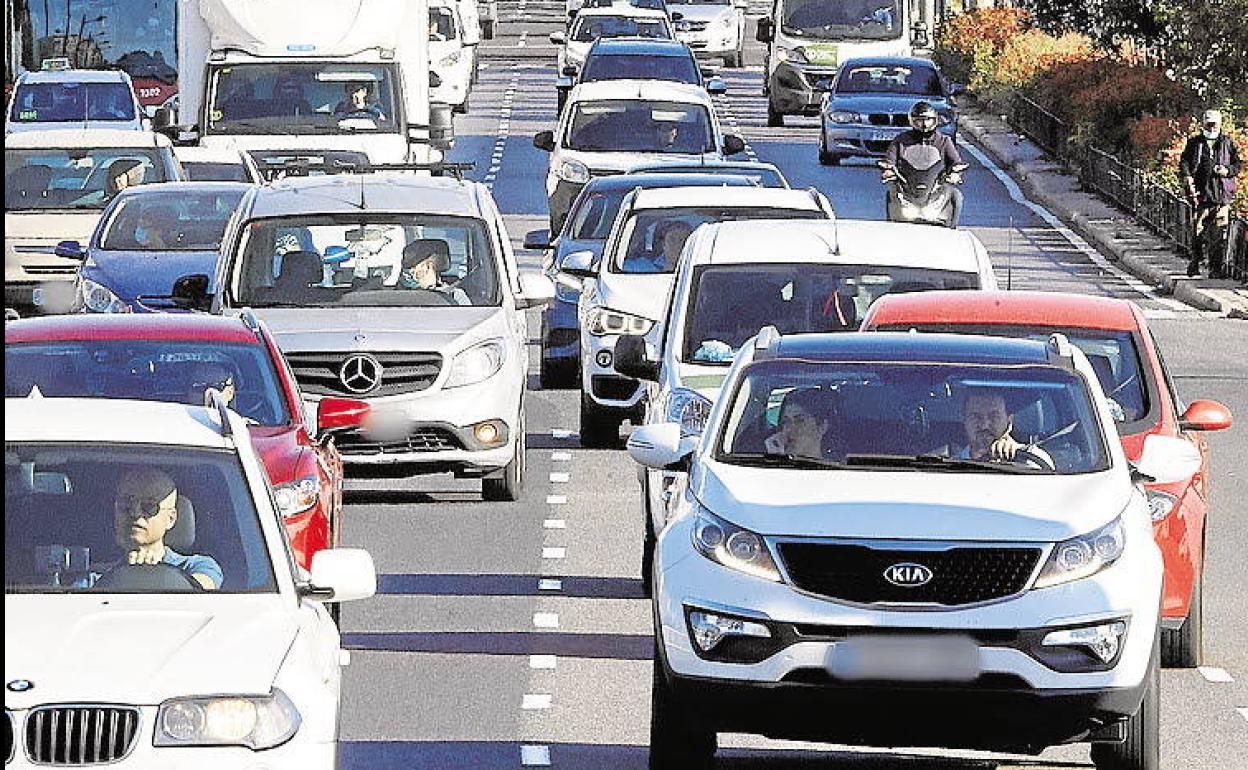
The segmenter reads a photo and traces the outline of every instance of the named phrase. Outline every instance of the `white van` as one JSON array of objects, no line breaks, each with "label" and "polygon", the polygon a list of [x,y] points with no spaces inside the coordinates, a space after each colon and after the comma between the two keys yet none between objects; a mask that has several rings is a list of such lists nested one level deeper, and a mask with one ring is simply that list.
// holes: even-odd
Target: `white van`
[{"label": "white van", "polygon": [[431,70],[437,77],[431,80],[431,99],[451,105],[456,113],[466,113],[473,79],[475,47],[467,44],[467,25],[461,13],[462,6],[472,4],[455,0],[429,0],[429,53]]}]

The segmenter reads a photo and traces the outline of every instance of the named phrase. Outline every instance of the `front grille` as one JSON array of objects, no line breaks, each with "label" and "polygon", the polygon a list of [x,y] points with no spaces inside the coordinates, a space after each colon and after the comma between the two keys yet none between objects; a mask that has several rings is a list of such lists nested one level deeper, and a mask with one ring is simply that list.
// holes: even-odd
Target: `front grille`
[{"label": "front grille", "polygon": [[685,20],[681,22],[680,31],[701,31],[707,29],[710,23],[706,21],[690,20]]},{"label": "front grille", "polygon": [[40,266],[32,265],[30,266],[23,266],[23,272],[37,276],[60,275],[73,276],[79,267],[75,266]]},{"label": "front grille", "polygon": [[463,445],[457,437],[449,431],[439,427],[418,427],[403,438],[381,442],[370,439],[367,435],[358,431],[341,435],[335,439],[335,444],[343,456],[354,455],[429,453],[462,449]]},{"label": "front grille", "polygon": [[625,174],[624,170],[615,169],[591,168],[589,170],[591,176],[596,178],[600,177],[620,175]]},{"label": "front grille", "polygon": [[888,141],[867,140],[865,143],[866,148],[873,153],[882,153],[886,152],[890,142]]},{"label": "front grille", "polygon": [[878,126],[890,126],[905,127],[909,125],[909,119],[907,114],[871,113],[868,117],[870,124]]},{"label": "front grille", "polygon": [[[1024,589],[1040,558],[1041,549],[1033,547],[1000,547],[958,546],[940,550],[911,550],[879,548],[864,545],[803,542],[783,542],[778,545],[778,552],[794,585],[804,591],[834,599],[863,604],[888,603],[907,604],[916,603],[957,606],[990,601],[1019,593]],[[927,584],[912,587],[898,586],[884,579],[888,567],[905,563],[916,563],[928,568],[933,575]]]},{"label": "front grille", "polygon": [[430,387],[439,375],[443,357],[438,353],[406,352],[368,353],[381,367],[380,381],[373,389],[365,391],[353,390],[346,387],[340,375],[344,362],[360,353],[346,352],[300,352],[287,354],[287,359],[302,390],[307,393],[326,396],[371,397],[389,396],[421,391]]},{"label": "front grille", "polygon": [[638,381],[634,379],[610,375],[595,375],[590,378],[594,395],[605,400],[623,401],[631,399],[639,387]]},{"label": "front grille", "polygon": [[24,740],[27,755],[34,764],[57,766],[79,766],[116,762],[130,753],[137,737],[139,722],[138,709],[116,706],[82,705],[41,707],[31,711],[25,721]]}]

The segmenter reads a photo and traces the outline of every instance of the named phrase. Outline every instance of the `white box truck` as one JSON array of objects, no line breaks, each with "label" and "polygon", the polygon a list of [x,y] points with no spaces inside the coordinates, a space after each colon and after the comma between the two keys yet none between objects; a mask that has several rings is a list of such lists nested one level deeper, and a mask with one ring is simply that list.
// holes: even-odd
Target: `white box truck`
[{"label": "white box truck", "polygon": [[[182,141],[196,141],[208,147],[230,147],[248,151],[263,165],[295,160],[329,164],[337,162],[385,164],[434,162],[441,159],[439,148],[449,145],[449,106],[431,106],[427,0],[177,0],[180,100],[178,134]],[[431,141],[431,119],[438,127]]]}]

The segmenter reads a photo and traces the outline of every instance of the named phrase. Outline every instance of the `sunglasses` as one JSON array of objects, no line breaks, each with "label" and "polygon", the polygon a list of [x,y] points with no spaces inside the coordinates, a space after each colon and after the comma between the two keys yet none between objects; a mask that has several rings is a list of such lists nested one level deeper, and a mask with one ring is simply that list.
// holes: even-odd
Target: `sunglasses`
[{"label": "sunglasses", "polygon": [[140,518],[149,518],[159,513],[163,510],[172,510],[173,506],[162,506],[163,501],[167,498],[145,498],[129,496],[119,496],[114,502],[115,511],[129,513],[137,511]]},{"label": "sunglasses", "polygon": [[218,380],[196,382],[192,384],[192,388],[203,389],[212,388],[221,391],[229,387],[234,387],[234,382],[231,376]]}]

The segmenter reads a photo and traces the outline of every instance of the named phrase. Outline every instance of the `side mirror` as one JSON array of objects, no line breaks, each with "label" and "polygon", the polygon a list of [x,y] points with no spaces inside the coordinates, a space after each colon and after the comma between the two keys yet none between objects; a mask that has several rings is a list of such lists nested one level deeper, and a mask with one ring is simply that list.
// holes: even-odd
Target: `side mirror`
[{"label": "side mirror", "polygon": [[578,74],[578,68],[574,65],[565,65],[563,68],[561,73],[563,76],[574,77]]},{"label": "side mirror", "polygon": [[370,553],[366,550],[354,548],[331,548],[318,551],[313,556],[310,574],[310,586],[307,592],[315,598],[330,602],[346,602],[371,597],[376,593],[376,569]]},{"label": "side mirror", "polygon": [[638,463],[648,468],[667,469],[683,461],[692,452],[692,447],[687,444],[682,445],[680,424],[675,423],[646,424],[634,430],[628,439],[627,448],[629,455]]},{"label": "side mirror", "polygon": [[657,381],[659,376],[659,362],[649,359],[647,355],[646,337],[635,335],[623,335],[618,338],[614,350],[614,367],[616,371],[625,376],[644,381]]},{"label": "side mirror", "polygon": [[580,278],[590,278],[595,277],[596,273],[593,268],[594,252],[589,250],[584,250],[569,253],[558,266],[559,271],[573,277]]},{"label": "side mirror", "polygon": [[767,18],[759,19],[756,34],[756,41],[770,44],[774,36],[774,31],[771,20]]},{"label": "side mirror", "polygon": [[557,91],[569,91],[574,85],[574,77],[565,75],[557,78],[555,86]]},{"label": "side mirror", "polygon": [[672,11],[670,14],[670,18],[673,22],[683,20],[684,16],[681,12]]},{"label": "side mirror", "polygon": [[516,303],[518,307],[523,308],[537,307],[550,303],[555,298],[555,287],[553,281],[541,273],[529,270],[521,272],[519,276],[520,292],[516,297]]},{"label": "side mirror", "polygon": [[353,399],[327,397],[320,400],[317,405],[316,423],[318,435],[322,436],[354,430],[361,427],[371,408],[368,403]]},{"label": "side mirror", "polygon": [[542,250],[549,249],[551,245],[550,231],[546,229],[530,231],[525,235],[523,246],[525,249],[536,250]]},{"label": "side mirror", "polygon": [[1233,419],[1230,410],[1224,405],[1218,402],[1210,400],[1196,400],[1191,403],[1180,418],[1180,426],[1183,430],[1194,431],[1218,431],[1227,429],[1232,426]]},{"label": "side mirror", "polygon": [[430,69],[429,74],[429,88],[437,88],[441,86],[443,82],[442,77],[436,72]]},{"label": "side mirror", "polygon": [[193,310],[206,311],[210,310],[212,302],[212,296],[209,292],[210,278],[207,274],[191,274],[180,278],[174,283],[171,298],[177,306]]},{"label": "side mirror", "polygon": [[170,124],[160,128],[156,128],[156,131],[165,135],[169,138],[174,145],[179,146],[194,146],[198,144],[200,139],[200,130],[198,125],[174,125]]},{"label": "side mirror", "polygon": [[431,147],[441,150],[448,150],[453,147],[455,137],[453,115],[453,108],[450,104],[434,102],[429,105],[430,113],[429,142]]},{"label": "side mirror", "polygon": [[745,141],[739,136],[730,134],[724,136],[722,144],[723,148],[723,154],[727,156],[737,155],[745,151]]},{"label": "side mirror", "polygon": [[53,250],[56,256],[70,259],[85,260],[87,255],[85,250],[80,243],[74,240],[66,240],[58,243]]},{"label": "side mirror", "polygon": [[1199,450],[1191,442],[1181,438],[1158,435],[1149,435],[1145,439],[1139,461],[1135,464],[1134,475],[1143,481],[1163,484],[1176,483],[1188,480],[1199,470],[1202,460]]},{"label": "side mirror", "polygon": [[152,129],[158,131],[166,128],[174,124],[174,117],[172,109],[166,106],[162,106],[157,108],[151,118],[151,123]]},{"label": "side mirror", "polygon": [[567,40],[566,33],[559,31],[549,33],[549,39],[552,44],[560,46],[565,45]]},{"label": "side mirror", "polygon": [[710,95],[714,96],[725,95],[728,89],[727,85],[720,77],[712,77],[706,81],[706,90]]},{"label": "side mirror", "polygon": [[533,139],[533,146],[547,152],[553,152],[555,149],[555,144],[553,131],[542,131],[536,134]]}]

